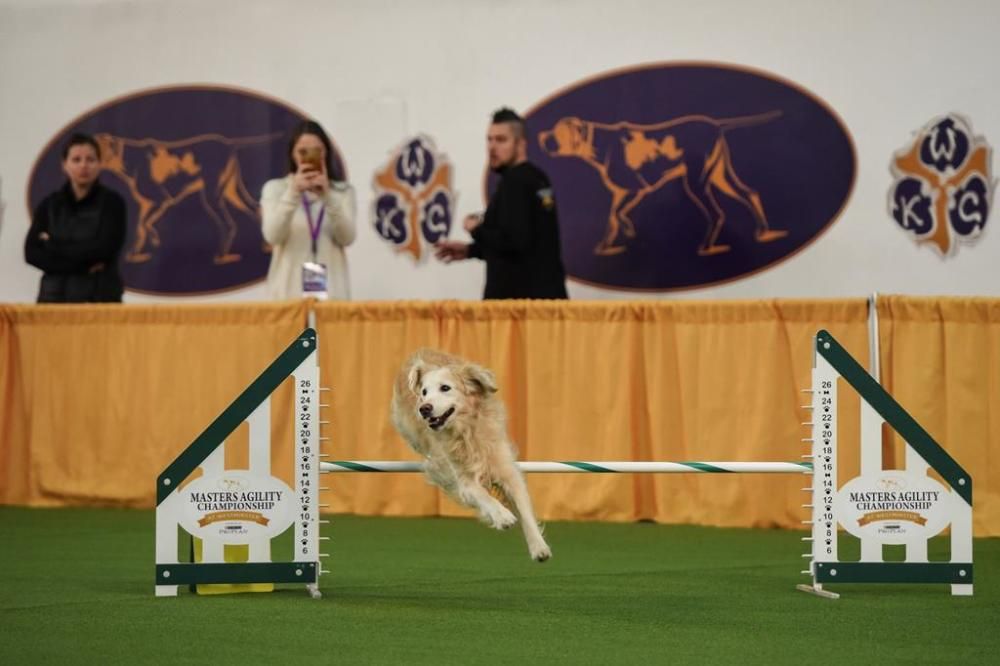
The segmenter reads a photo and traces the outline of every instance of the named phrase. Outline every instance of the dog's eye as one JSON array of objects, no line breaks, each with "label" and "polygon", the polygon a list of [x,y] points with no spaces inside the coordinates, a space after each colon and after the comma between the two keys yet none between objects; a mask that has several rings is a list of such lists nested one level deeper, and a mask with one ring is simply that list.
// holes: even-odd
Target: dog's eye
[{"label": "dog's eye", "polygon": [[424,388],[421,393],[422,396],[426,396],[427,394],[427,390],[428,389]]},{"label": "dog's eye", "polygon": [[448,385],[442,385],[441,387],[441,391],[443,392],[447,392],[451,390],[451,387]]}]

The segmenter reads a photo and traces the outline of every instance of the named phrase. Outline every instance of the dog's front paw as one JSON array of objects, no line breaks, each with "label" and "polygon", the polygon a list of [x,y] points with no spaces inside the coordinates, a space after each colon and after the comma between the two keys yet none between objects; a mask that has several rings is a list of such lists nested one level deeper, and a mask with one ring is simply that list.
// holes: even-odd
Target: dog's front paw
[{"label": "dog's front paw", "polygon": [[505,507],[499,506],[496,511],[491,512],[488,522],[494,529],[505,530],[513,526],[517,521],[517,517],[509,510]]},{"label": "dog's front paw", "polygon": [[530,549],[530,553],[533,560],[539,562],[544,562],[551,558],[552,554],[549,546],[543,543],[539,546],[533,547]]}]

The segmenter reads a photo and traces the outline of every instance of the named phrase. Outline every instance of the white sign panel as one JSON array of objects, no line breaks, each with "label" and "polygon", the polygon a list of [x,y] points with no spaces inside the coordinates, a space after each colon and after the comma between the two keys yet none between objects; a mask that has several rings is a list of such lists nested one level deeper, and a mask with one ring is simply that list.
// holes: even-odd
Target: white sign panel
[{"label": "white sign panel", "polygon": [[204,539],[213,539],[228,544],[244,544],[255,538],[271,538],[285,531],[294,520],[295,503],[292,490],[281,480],[270,476],[257,475],[245,470],[230,470],[220,475],[201,477],[182,489],[180,495],[182,508],[181,526],[191,534]]},{"label": "white sign panel", "polygon": [[838,519],[846,530],[857,537],[873,539],[885,544],[901,544],[934,536],[948,525],[952,494],[935,480],[925,475],[914,475],[899,471],[886,470],[872,475],[856,477],[847,483],[838,491],[836,501]]}]

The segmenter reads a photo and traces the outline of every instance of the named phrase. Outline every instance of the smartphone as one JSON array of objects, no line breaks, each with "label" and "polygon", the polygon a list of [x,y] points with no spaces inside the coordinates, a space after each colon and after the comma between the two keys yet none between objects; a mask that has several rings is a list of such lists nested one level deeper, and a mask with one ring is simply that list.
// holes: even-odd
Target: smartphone
[{"label": "smartphone", "polygon": [[301,153],[301,162],[303,166],[310,166],[322,172],[323,167],[322,152],[322,148],[316,147],[309,148],[304,148]]}]

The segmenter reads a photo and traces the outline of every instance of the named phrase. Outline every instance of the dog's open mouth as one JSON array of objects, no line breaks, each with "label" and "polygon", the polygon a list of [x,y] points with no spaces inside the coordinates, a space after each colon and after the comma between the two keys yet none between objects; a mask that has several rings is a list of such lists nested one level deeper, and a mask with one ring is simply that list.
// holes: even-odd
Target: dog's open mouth
[{"label": "dog's open mouth", "polygon": [[451,415],[455,412],[455,408],[451,407],[444,413],[438,416],[429,416],[427,420],[429,427],[433,430],[438,430],[443,426]]}]

